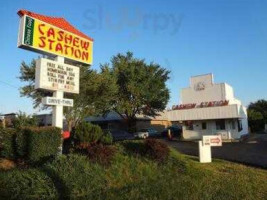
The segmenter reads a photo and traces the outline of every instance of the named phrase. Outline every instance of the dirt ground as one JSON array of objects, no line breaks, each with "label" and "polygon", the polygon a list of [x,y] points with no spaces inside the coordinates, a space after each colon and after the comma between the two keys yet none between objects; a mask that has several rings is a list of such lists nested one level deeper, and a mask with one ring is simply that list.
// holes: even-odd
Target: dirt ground
[{"label": "dirt ground", "polygon": [[[212,157],[226,160],[234,162],[242,163],[244,164],[267,169],[267,134],[251,134],[246,140],[241,142],[223,143],[222,147],[212,147]],[[176,149],[182,153],[189,155],[198,156],[198,142],[184,142],[176,140],[170,141],[165,140],[168,144]]]}]

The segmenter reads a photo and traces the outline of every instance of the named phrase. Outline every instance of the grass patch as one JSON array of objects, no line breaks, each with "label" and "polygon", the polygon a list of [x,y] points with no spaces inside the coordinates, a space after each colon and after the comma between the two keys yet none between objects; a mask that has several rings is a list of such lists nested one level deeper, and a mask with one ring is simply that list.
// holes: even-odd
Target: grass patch
[{"label": "grass patch", "polygon": [[18,169],[0,172],[0,199],[17,199],[15,198],[27,199],[91,199],[95,200],[100,199],[165,199],[251,199],[267,199],[267,189],[266,185],[267,175],[267,171],[215,159],[211,164],[201,164],[194,157],[183,155],[171,148],[169,159],[164,164],[160,164],[146,156],[141,156],[143,145],[142,141],[130,141],[128,142],[120,142],[115,145],[117,152],[109,166],[103,166],[92,162],[85,156],[74,154],[66,156],[61,156],[52,162],[38,168],[22,170]]}]

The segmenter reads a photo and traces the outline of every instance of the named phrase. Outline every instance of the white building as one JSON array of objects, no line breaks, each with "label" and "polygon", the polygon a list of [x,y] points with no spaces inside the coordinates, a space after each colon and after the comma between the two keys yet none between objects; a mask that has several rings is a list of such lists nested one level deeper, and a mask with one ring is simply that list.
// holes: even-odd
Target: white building
[{"label": "white building", "polygon": [[235,98],[233,88],[226,83],[214,83],[212,74],[208,74],[191,77],[190,80],[190,86],[181,90],[181,105],[173,106],[172,110],[167,112],[168,120],[174,124],[175,123],[183,124],[183,136],[185,140],[201,139],[203,135],[214,135],[221,134],[223,139],[239,139],[244,134],[248,134],[248,125],[246,108],[241,103],[241,101]]}]

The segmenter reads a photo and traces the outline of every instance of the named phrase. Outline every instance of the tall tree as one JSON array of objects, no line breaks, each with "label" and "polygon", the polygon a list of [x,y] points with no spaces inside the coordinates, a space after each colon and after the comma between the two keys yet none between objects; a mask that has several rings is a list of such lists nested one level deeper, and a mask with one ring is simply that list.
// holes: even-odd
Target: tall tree
[{"label": "tall tree", "polygon": [[125,55],[121,54],[112,57],[111,62],[110,69],[110,73],[115,77],[117,86],[117,92],[116,97],[113,101],[111,109],[118,113],[122,118],[128,122],[128,127],[133,130],[137,114],[151,116],[156,116],[158,112],[163,111],[168,103],[169,97],[169,91],[166,85],[166,82],[169,78],[169,71],[163,68],[159,64],[151,63],[147,64],[144,59],[133,58],[133,53],[127,52]]}]

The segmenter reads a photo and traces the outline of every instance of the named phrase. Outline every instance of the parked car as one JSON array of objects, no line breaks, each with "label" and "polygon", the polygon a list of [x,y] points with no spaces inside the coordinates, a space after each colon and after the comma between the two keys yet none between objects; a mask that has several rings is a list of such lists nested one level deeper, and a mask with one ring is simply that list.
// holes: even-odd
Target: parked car
[{"label": "parked car", "polygon": [[134,135],[126,131],[122,130],[110,130],[111,135],[112,133],[113,141],[126,140],[131,140],[136,138],[133,136]]},{"label": "parked car", "polygon": [[168,135],[168,131],[169,129],[173,137],[179,137],[180,139],[182,132],[182,127],[177,125],[172,125],[174,126],[170,126],[165,129],[161,132],[161,134],[163,137],[167,137]]},{"label": "parked car", "polygon": [[161,135],[153,128],[145,128],[147,129],[142,129],[136,133],[135,132],[135,137],[140,138],[144,138],[144,139],[148,137],[153,137]]},{"label": "parked car", "polygon": [[148,129],[141,129],[141,130],[137,132],[134,134],[135,138],[144,138],[142,139],[148,138],[149,134],[147,130]]}]

